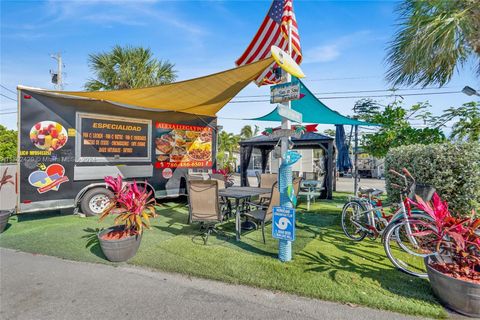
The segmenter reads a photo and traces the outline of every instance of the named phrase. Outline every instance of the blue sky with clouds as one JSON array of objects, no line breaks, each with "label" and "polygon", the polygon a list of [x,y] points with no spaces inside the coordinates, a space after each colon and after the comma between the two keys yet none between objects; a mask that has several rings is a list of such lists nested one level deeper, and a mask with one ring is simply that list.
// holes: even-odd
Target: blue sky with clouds
[{"label": "blue sky with clouds", "polygon": [[[269,1],[55,1],[1,1],[1,84],[13,91],[18,84],[51,89],[49,70],[57,66],[49,54],[60,51],[64,57],[66,90],[81,90],[86,80],[92,76],[87,64],[88,53],[106,51],[116,44],[151,47],[156,57],[174,62],[180,80],[204,75],[234,67],[234,62],[247,46],[263,19],[270,5]],[[327,94],[333,92],[390,89],[389,84],[384,81],[385,66],[384,62],[385,50],[395,31],[396,15],[394,10],[398,3],[393,1],[303,1],[296,0],[294,4],[304,56],[302,67],[307,76],[305,82],[313,92],[320,92],[329,107],[349,115],[356,98],[335,98],[347,96],[382,95],[386,92],[354,94],[339,93]],[[230,103],[218,114],[220,123],[229,131],[238,132],[243,125],[256,123],[223,118],[246,118],[260,116],[270,111],[274,107],[265,103]],[[451,106],[458,106],[473,99],[460,93],[445,95],[426,95],[404,97],[408,104],[429,100],[433,106],[432,113],[438,113]],[[402,93],[414,93],[448,91],[459,91],[466,84],[476,88],[480,86],[469,62],[444,89],[402,91]],[[16,114],[1,114],[15,110],[16,103],[0,95],[0,123],[12,128],[16,127]],[[239,96],[269,94],[268,87],[258,88],[252,84],[242,91]],[[392,101],[393,97],[377,97],[381,103]],[[10,92],[1,87],[1,93],[10,97],[16,97]],[[272,126],[272,123],[258,122],[261,127]]]}]

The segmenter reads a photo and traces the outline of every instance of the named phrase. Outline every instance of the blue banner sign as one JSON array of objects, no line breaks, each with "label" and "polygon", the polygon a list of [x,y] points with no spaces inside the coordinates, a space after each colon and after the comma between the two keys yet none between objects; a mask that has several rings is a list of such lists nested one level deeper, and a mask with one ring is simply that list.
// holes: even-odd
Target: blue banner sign
[{"label": "blue banner sign", "polygon": [[295,209],[291,208],[283,207],[274,207],[273,209],[272,232],[272,236],[277,239],[291,241],[295,241]]}]

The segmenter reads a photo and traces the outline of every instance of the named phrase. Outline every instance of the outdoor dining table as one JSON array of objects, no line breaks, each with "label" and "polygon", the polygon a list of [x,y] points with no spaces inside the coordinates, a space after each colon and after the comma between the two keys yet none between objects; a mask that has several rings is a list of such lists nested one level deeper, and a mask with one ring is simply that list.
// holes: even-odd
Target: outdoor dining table
[{"label": "outdoor dining table", "polygon": [[302,191],[298,194],[306,196],[307,200],[307,211],[310,210],[310,206],[312,198],[313,199],[315,203],[315,197],[320,195],[320,191],[323,189],[320,187],[323,182],[324,181],[314,180],[303,180],[302,183],[302,187],[306,189],[305,191]]},{"label": "outdoor dining table", "polygon": [[241,187],[233,186],[228,188],[219,190],[219,196],[225,198],[235,199],[235,218],[236,240],[238,241],[240,240],[241,226],[240,220],[242,211],[240,208],[240,204],[242,200],[245,201],[252,197],[271,192],[271,188],[247,187]]}]

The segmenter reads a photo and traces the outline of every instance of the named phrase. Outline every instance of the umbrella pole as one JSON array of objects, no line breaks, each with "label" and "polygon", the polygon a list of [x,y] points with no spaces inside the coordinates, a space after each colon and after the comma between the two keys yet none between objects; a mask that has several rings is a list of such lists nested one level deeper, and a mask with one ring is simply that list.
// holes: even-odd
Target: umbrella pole
[{"label": "umbrella pole", "polygon": [[358,125],[355,125],[355,131],[354,150],[354,195],[357,195],[358,191],[358,146]]}]

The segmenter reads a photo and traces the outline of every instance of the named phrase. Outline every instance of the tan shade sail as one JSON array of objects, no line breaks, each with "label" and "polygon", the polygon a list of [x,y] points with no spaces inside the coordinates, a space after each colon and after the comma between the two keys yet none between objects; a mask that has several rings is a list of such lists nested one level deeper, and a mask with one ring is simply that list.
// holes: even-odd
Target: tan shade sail
[{"label": "tan shade sail", "polygon": [[75,96],[108,101],[125,105],[129,105],[148,109],[165,110],[183,112],[201,115],[214,116],[223,107],[240,91],[253,80],[273,62],[273,58],[268,58],[257,62],[218,73],[198,78],[169,84],[138,89],[132,89],[105,91],[82,92],[64,91],[49,91],[65,95]]}]

